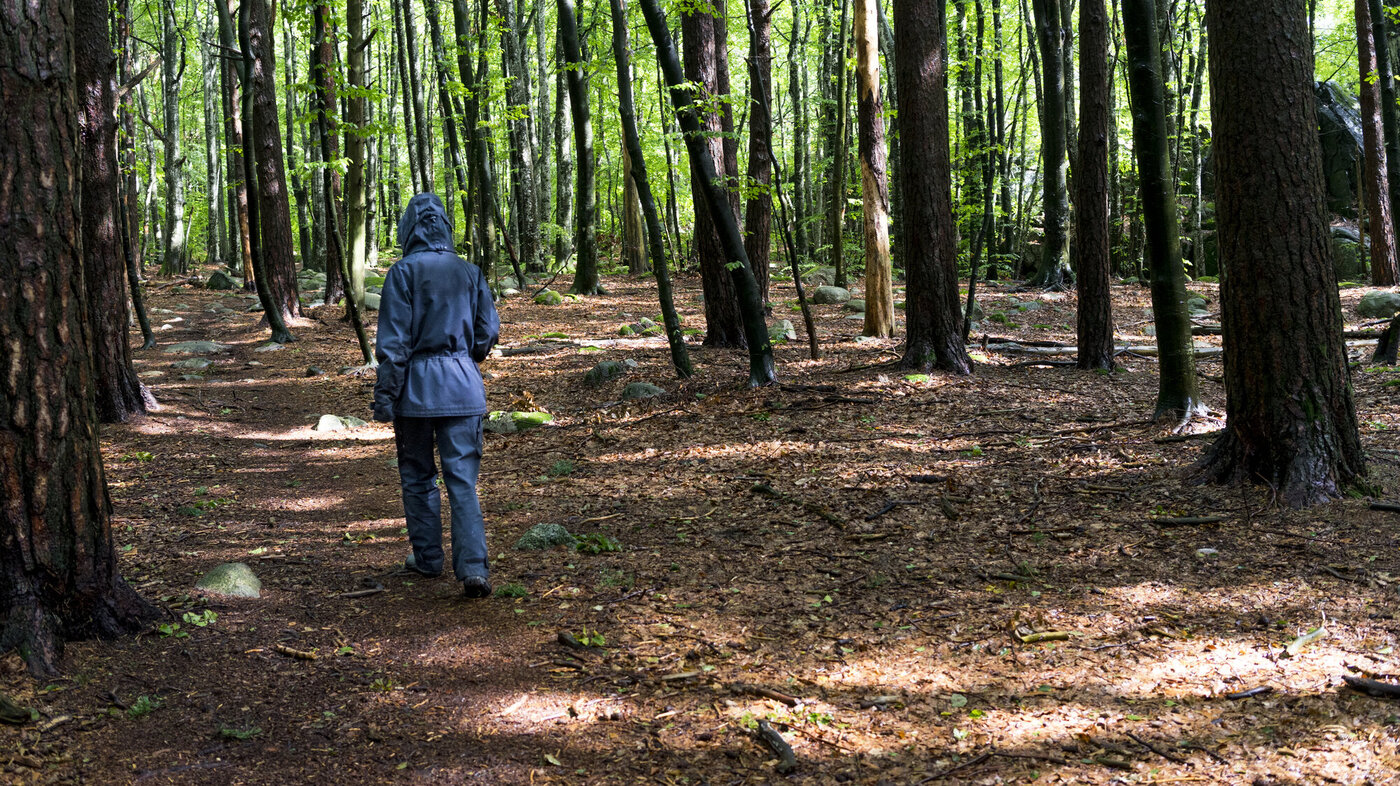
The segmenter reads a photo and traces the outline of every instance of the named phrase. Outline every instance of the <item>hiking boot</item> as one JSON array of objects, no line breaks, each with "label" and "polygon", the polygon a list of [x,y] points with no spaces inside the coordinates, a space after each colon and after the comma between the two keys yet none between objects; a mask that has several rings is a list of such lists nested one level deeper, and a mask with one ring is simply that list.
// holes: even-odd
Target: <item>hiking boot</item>
[{"label": "hiking boot", "polygon": [[480,599],[489,597],[492,593],[492,586],[486,578],[481,576],[471,576],[463,580],[464,592],[465,597],[469,599]]},{"label": "hiking boot", "polygon": [[442,570],[431,571],[421,568],[418,564],[415,556],[411,554],[404,560],[404,569],[409,572],[413,573],[426,578],[436,578],[442,575]]}]

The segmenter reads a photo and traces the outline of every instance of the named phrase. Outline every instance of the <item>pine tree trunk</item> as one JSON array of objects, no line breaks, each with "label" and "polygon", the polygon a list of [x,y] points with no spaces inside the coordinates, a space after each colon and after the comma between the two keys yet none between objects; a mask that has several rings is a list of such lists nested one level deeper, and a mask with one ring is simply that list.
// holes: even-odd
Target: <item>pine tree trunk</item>
[{"label": "pine tree trunk", "polygon": [[289,198],[284,172],[282,139],[276,98],[274,40],[271,34],[270,11],[266,0],[245,0],[250,3],[249,42],[253,57],[248,89],[253,99],[259,211],[259,227],[265,272],[274,303],[281,309],[283,320],[300,314],[291,226]]},{"label": "pine tree trunk", "polygon": [[636,121],[628,40],[627,12],[623,0],[611,0],[610,7],[613,26],[613,52],[618,71],[619,112],[628,159],[635,160],[630,172],[648,228],[648,247],[657,282],[659,299],[673,365],[680,379],[689,378],[693,373],[679,318],[675,310],[668,261],[662,246],[663,230],[647,174],[647,170]]},{"label": "pine tree trunk", "polygon": [[1324,200],[1321,150],[1317,133],[1313,59],[1307,38],[1305,6],[1301,0],[1213,0],[1207,6],[1219,249],[1224,271],[1221,290],[1227,425],[1195,471],[1205,481],[1247,480],[1267,484],[1283,501],[1298,508],[1340,496],[1349,482],[1366,475],[1353,401]]},{"label": "pine tree trunk", "polygon": [[1122,0],[1122,12],[1129,65],[1134,144],[1150,272],[1153,312],[1159,356],[1159,390],[1154,418],[1186,419],[1205,413],[1198,391],[1177,216],[1175,181],[1169,154],[1163,77],[1153,0]]},{"label": "pine tree trunk", "polygon": [[656,0],[641,0],[642,8],[663,72],[699,185],[711,215],[715,217],[724,255],[723,267],[728,273],[737,296],[749,357],[749,384],[755,387],[770,384],[776,380],[771,347],[762,303],[743,244],[743,238],[724,190],[720,186],[711,147],[703,136],[700,112],[686,86],[689,81],[683,71],[665,19]]},{"label": "pine tree trunk", "polygon": [[[692,158],[690,167],[692,200],[695,212],[693,243],[701,274],[706,324],[705,347],[744,347],[744,336],[737,298],[730,275],[724,269],[724,256],[718,225],[722,219],[712,215],[699,178],[696,161]],[[716,27],[718,19],[697,6],[682,12],[681,25],[685,78],[698,86],[706,105],[711,107],[719,94]],[[721,164],[724,160],[723,131],[720,113],[708,111],[701,117],[702,129],[711,160]]]},{"label": "pine tree trunk", "polygon": [[875,0],[856,0],[853,29],[857,56],[857,85],[858,143],[861,168],[865,258],[864,290],[866,306],[863,335],[884,338],[894,335],[892,277],[889,232],[889,201],[882,99],[879,70],[878,33],[878,17]]},{"label": "pine tree trunk", "polygon": [[[103,471],[95,406],[90,306],[84,283],[84,231],[80,193],[80,117],[88,108],[78,102],[74,43],[83,43],[88,66],[101,62],[99,81],[110,84],[110,43],[106,32],[109,4],[83,1],[12,7],[0,16],[0,82],[6,102],[0,125],[0,202],[7,207],[0,218],[0,292],[0,345],[7,347],[6,373],[0,376],[0,518],[0,654],[17,650],[35,675],[55,674],[65,639],[133,633],[156,614],[118,575],[110,527],[111,506]],[[103,126],[110,123],[110,93],[106,92]],[[113,186],[114,167],[102,180]],[[113,190],[106,223],[112,225]]]},{"label": "pine tree trunk", "polygon": [[1033,0],[1034,16],[1043,74],[1044,95],[1041,103],[1041,137],[1042,141],[1044,234],[1041,259],[1030,284],[1054,290],[1064,289],[1068,258],[1068,232],[1069,212],[1067,176],[1068,167],[1065,107],[1065,83],[1062,54],[1062,41],[1067,32],[1061,25],[1060,0]]},{"label": "pine tree trunk", "polygon": [[1397,107],[1397,98],[1393,68],[1392,47],[1389,32],[1389,23],[1380,0],[1368,0],[1368,9],[1381,94],[1380,102],[1386,153],[1387,181],[1396,185],[1390,189],[1390,210],[1393,226],[1393,235],[1400,240],[1400,111]]},{"label": "pine tree trunk", "polygon": [[1371,283],[1376,286],[1394,286],[1397,281],[1397,263],[1395,226],[1391,212],[1390,186],[1388,175],[1388,152],[1385,147],[1383,120],[1380,107],[1382,99],[1376,53],[1386,42],[1373,42],[1368,0],[1354,0],[1358,41],[1360,114],[1363,136],[1366,210],[1371,238]]},{"label": "pine tree trunk", "polygon": [[[81,13],[75,20],[75,59],[81,151],[81,234],[83,253],[83,283],[86,287],[94,374],[92,378],[97,416],[101,422],[124,422],[147,411],[147,396],[132,364],[128,330],[126,262],[121,240],[118,190],[117,133],[115,110],[116,70],[105,13]],[[81,0],[76,5],[89,11],[103,3]]]},{"label": "pine tree trunk", "polygon": [[1079,170],[1075,177],[1075,263],[1078,300],[1077,316],[1078,367],[1085,369],[1112,369],[1115,351],[1111,310],[1108,165],[1108,135],[1111,119],[1108,100],[1110,74],[1107,61],[1108,41],[1108,23],[1104,0],[1082,0],[1080,7],[1080,70],[1079,74],[1081,109],[1077,159]]},{"label": "pine tree trunk", "polygon": [[745,207],[745,246],[763,302],[768,302],[772,203],[771,184],[773,163],[769,157],[766,141],[772,135],[771,119],[767,108],[758,96],[772,96],[771,11],[768,0],[750,0],[755,31],[750,41],[748,65],[749,92],[754,98],[750,105],[748,158],[746,187],[753,190]]},{"label": "pine tree trunk", "polygon": [[955,230],[953,225],[946,77],[946,20],[943,0],[894,0],[895,69],[900,95],[902,169],[907,173],[921,173],[921,177],[905,177],[901,183],[906,222],[907,262],[907,343],[901,366],[922,371],[940,369],[959,374],[971,374],[972,368],[961,338],[962,318],[959,310]]}]

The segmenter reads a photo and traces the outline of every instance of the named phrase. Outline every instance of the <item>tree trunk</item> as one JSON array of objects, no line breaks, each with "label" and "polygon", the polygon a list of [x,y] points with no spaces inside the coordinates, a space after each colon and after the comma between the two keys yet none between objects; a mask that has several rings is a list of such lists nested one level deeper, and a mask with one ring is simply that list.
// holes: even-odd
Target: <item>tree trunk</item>
[{"label": "tree trunk", "polygon": [[772,96],[771,16],[772,12],[768,0],[751,0],[752,19],[755,29],[750,41],[748,65],[749,92],[753,97],[749,109],[749,139],[746,188],[751,192],[745,207],[745,246],[759,290],[761,300],[766,304],[769,298],[772,196],[771,192],[772,162],[765,142],[771,135],[771,119],[764,101],[759,96]]},{"label": "tree trunk", "polygon": [[337,205],[340,198],[340,178],[338,169],[332,164],[339,159],[338,138],[331,126],[337,107],[335,84],[335,59],[337,46],[331,30],[331,11],[327,4],[317,4],[312,8],[314,38],[311,53],[312,106],[316,125],[315,131],[322,161],[327,163],[320,169],[321,190],[324,196],[323,242],[325,250],[325,268],[326,280],[322,302],[328,306],[339,302],[346,292],[343,271],[344,257]]},{"label": "tree trunk", "polygon": [[1224,271],[1221,294],[1227,427],[1195,469],[1200,480],[1222,482],[1240,478],[1265,483],[1284,501],[1298,508],[1340,496],[1348,483],[1366,474],[1341,327],[1342,317],[1331,255],[1313,86],[1314,63],[1306,32],[1306,10],[1302,0],[1212,0],[1207,6],[1219,249]]},{"label": "tree trunk", "polygon": [[511,176],[511,217],[516,226],[520,262],[526,271],[540,271],[539,222],[537,214],[534,131],[530,93],[530,71],[527,65],[524,43],[528,30],[515,0],[497,0],[502,14],[502,66],[507,79],[506,95],[509,138],[511,142],[510,158]]},{"label": "tree trunk", "polygon": [[165,198],[164,248],[161,275],[185,274],[188,270],[188,252],[185,221],[185,198],[183,172],[185,157],[180,147],[181,127],[179,100],[180,85],[184,70],[185,42],[177,29],[174,0],[163,0],[159,13],[162,30],[161,44],[163,127]]},{"label": "tree trunk", "polygon": [[874,0],[856,0],[853,29],[857,56],[857,99],[865,244],[865,300],[864,335],[884,338],[893,337],[894,331],[892,277],[889,232],[889,201],[882,99],[879,70],[878,31],[878,11]]},{"label": "tree trunk", "polygon": [[[245,290],[253,289],[256,283],[254,271],[247,174],[250,169],[245,163],[244,127],[243,108],[245,104],[240,85],[239,66],[230,56],[224,60],[222,73],[224,92],[229,108],[225,121],[225,133],[228,152],[228,167],[234,232],[232,237],[234,250],[241,262]],[[231,5],[237,0],[218,0],[216,7],[219,17],[219,33],[221,46],[226,50],[237,50],[239,44],[231,18]]]},{"label": "tree trunk", "polygon": [[1067,0],[1033,0],[1036,29],[1043,75],[1044,95],[1041,103],[1041,130],[1043,161],[1043,189],[1044,233],[1042,253],[1038,268],[1030,283],[1035,286],[1056,290],[1064,289],[1068,258],[1068,241],[1067,234],[1069,218],[1067,175],[1067,129],[1065,113],[1065,83],[1062,54],[1062,40],[1067,33],[1061,24],[1060,4]]},{"label": "tree trunk", "polygon": [[1390,185],[1388,175],[1388,160],[1380,107],[1382,99],[1376,51],[1387,44],[1384,40],[1373,41],[1368,0],[1354,0],[1358,41],[1360,115],[1363,134],[1366,205],[1371,241],[1371,283],[1376,286],[1394,286],[1397,281],[1397,265],[1395,225],[1391,213]]},{"label": "tree trunk", "polygon": [[207,17],[201,29],[205,41],[201,49],[201,78],[202,98],[201,105],[204,123],[204,142],[206,173],[206,211],[205,260],[208,265],[228,264],[223,246],[226,236],[223,225],[223,184],[222,159],[219,148],[219,125],[217,119],[222,95],[217,89],[218,58],[214,51],[212,42],[217,34]]},{"label": "tree trunk", "polygon": [[1107,15],[1104,0],[1082,0],[1080,8],[1080,122],[1077,159],[1079,169],[1075,177],[1075,263],[1078,300],[1077,313],[1078,367],[1084,369],[1112,369],[1115,351],[1111,308],[1108,178],[1107,146],[1110,118],[1108,99],[1110,75],[1107,62],[1108,34]]},{"label": "tree trunk", "polygon": [[827,234],[831,250],[831,261],[834,268],[834,285],[845,288],[848,284],[844,256],[844,226],[846,203],[846,185],[845,161],[847,153],[846,131],[846,116],[848,105],[846,98],[846,43],[849,37],[846,25],[848,0],[841,0],[838,27],[839,32],[835,43],[834,64],[836,81],[830,121],[831,125],[831,158],[829,182],[830,188],[827,218],[828,224]]},{"label": "tree trunk", "polygon": [[893,0],[896,62],[895,70],[900,92],[902,170],[921,175],[902,178],[907,264],[907,342],[902,367],[924,371],[941,369],[965,376],[973,370],[961,338],[962,317],[959,311],[955,230],[953,225],[946,77],[946,18],[943,0]]},{"label": "tree trunk", "polygon": [[[574,216],[570,188],[573,178],[573,156],[568,140],[573,131],[571,118],[568,109],[568,94],[566,84],[565,69],[561,66],[556,73],[554,121],[555,155],[557,163],[555,201],[555,222],[558,228],[555,238],[554,257],[556,270],[563,270],[574,252],[573,233]],[[560,52],[561,63],[563,58],[561,47]]]},{"label": "tree trunk", "polygon": [[624,0],[611,0],[610,7],[613,26],[613,53],[618,72],[619,112],[628,159],[634,160],[630,172],[648,228],[648,246],[657,281],[659,299],[673,365],[680,379],[689,378],[693,373],[679,318],[675,310],[668,261],[662,246],[664,233],[648,179],[645,160],[636,122],[628,39],[627,15]]},{"label": "tree trunk", "polygon": [[366,190],[367,157],[364,133],[367,123],[366,79],[365,75],[366,41],[364,37],[365,6],[363,0],[347,0],[347,82],[349,93],[345,122],[347,126],[345,141],[347,162],[345,203],[347,254],[346,287],[348,295],[358,310],[364,308],[365,278],[371,234]]},{"label": "tree trunk", "polygon": [[[242,68],[241,81],[243,85],[241,115],[244,141],[244,179],[251,185],[260,181],[261,169],[258,158],[265,152],[258,143],[258,94],[267,88],[268,74],[274,67],[265,57],[261,49],[269,46],[266,8],[259,9],[262,0],[245,0],[239,4],[239,36]],[[286,343],[295,339],[286,326],[287,311],[277,278],[284,273],[271,270],[268,251],[269,238],[277,238],[277,230],[263,232],[264,192],[260,187],[257,195],[250,194],[247,203],[253,274],[259,299],[269,324],[272,342]],[[290,229],[287,225],[281,251],[272,252],[285,255],[287,267],[291,267],[290,260],[291,252]],[[281,195],[284,222],[289,225],[284,182],[276,193]],[[276,113],[263,111],[263,115],[272,114],[271,123],[275,135],[277,127]],[[221,18],[221,28],[228,28],[226,10]],[[292,269],[292,296],[295,303],[295,277]],[[272,152],[280,157],[280,139]],[[255,48],[255,42],[260,40],[262,48]],[[275,106],[275,90],[271,95]],[[280,164],[275,171],[280,176]]]},{"label": "tree trunk", "polygon": [[806,82],[806,69],[800,58],[806,47],[806,28],[802,29],[804,34],[799,38],[800,5],[794,5],[792,29],[788,63],[789,77],[789,89],[793,97],[794,122],[791,184],[793,211],[793,228],[796,249],[804,263],[811,255],[807,228],[808,206],[806,198],[806,187],[810,158],[808,147],[808,124]]},{"label": "tree trunk", "polygon": [[[630,149],[627,145],[624,133],[623,166],[623,260],[630,274],[636,276],[650,272],[643,229],[643,220],[639,190],[635,177],[636,165]],[[630,87],[631,77],[628,73],[628,82]]]},{"label": "tree trunk", "polygon": [[1204,414],[1205,408],[1198,391],[1177,216],[1175,182],[1169,154],[1163,77],[1153,0],[1122,0],[1124,30],[1129,61],[1135,159],[1138,165],[1140,190],[1150,272],[1153,312],[1159,356],[1159,391],[1154,417],[1182,419]]},{"label": "tree trunk", "polygon": [[289,199],[283,165],[283,151],[276,95],[274,43],[267,0],[245,0],[250,3],[249,40],[252,57],[250,78],[247,88],[253,100],[259,211],[259,227],[265,274],[275,304],[281,309],[283,320],[300,314],[291,226]]},{"label": "tree trunk", "polygon": [[574,128],[575,156],[577,162],[575,247],[578,251],[572,293],[588,295],[599,293],[596,239],[596,193],[594,187],[593,133],[590,115],[585,59],[581,49],[573,0],[558,0],[559,31],[566,69],[572,119]]},{"label": "tree trunk", "polygon": [[306,178],[302,176],[296,157],[297,146],[294,142],[297,122],[299,114],[295,88],[299,81],[296,66],[297,59],[294,55],[292,25],[288,15],[284,14],[284,50],[288,55],[284,60],[284,112],[286,120],[287,156],[287,171],[292,194],[295,199],[298,248],[304,269],[325,271],[324,261],[317,256],[319,240],[313,242],[313,224],[316,231],[321,231],[321,222],[315,219],[315,208],[311,203]]},{"label": "tree trunk", "polygon": [[415,122],[413,102],[410,97],[410,81],[408,66],[411,55],[404,40],[401,0],[391,0],[392,25],[394,41],[393,47],[396,61],[399,89],[395,105],[402,108],[402,117],[405,129],[405,142],[408,156],[411,187],[414,194],[429,190],[423,180],[423,169],[420,165],[420,155],[419,136]]},{"label": "tree trunk", "polygon": [[101,422],[124,422],[147,411],[147,396],[132,364],[128,330],[126,262],[121,240],[118,189],[117,134],[115,108],[116,61],[111,48],[105,4],[79,0],[77,6],[90,12],[95,6],[104,9],[102,13],[80,13],[75,20],[75,63],[78,95],[77,118],[81,134],[81,236],[83,252],[83,283],[86,288],[94,373],[93,380],[97,416]]},{"label": "tree trunk", "polygon": [[[719,230],[722,217],[712,215],[699,174],[697,162],[692,155],[690,163],[692,200],[695,212],[693,243],[701,274],[707,332],[703,344],[710,347],[743,347],[745,338],[737,297],[732,278],[724,269],[725,256]],[[706,107],[711,109],[720,94],[716,26],[721,22],[705,8],[688,6],[682,13],[681,24],[685,78],[695,84]],[[711,110],[700,118],[702,135],[711,161],[724,162],[723,131],[720,113]]]},{"label": "tree trunk", "polygon": [[776,378],[763,307],[743,244],[743,238],[723,190],[718,184],[714,158],[704,137],[698,108],[693,101],[664,16],[656,0],[641,0],[643,11],[670,93],[692,162],[692,170],[696,174],[711,215],[715,217],[725,256],[724,268],[728,271],[738,298],[749,359],[749,384],[755,387],[772,383]]},{"label": "tree trunk", "polygon": [[424,92],[419,65],[417,37],[412,0],[391,0],[401,18],[407,69],[407,80],[404,93],[408,99],[405,103],[407,109],[411,109],[413,132],[410,142],[414,147],[419,168],[418,183],[422,191],[432,191],[434,182],[431,147],[429,140],[429,126],[424,103]]},{"label": "tree trunk", "polygon": [[[118,575],[110,527],[111,506],[103,471],[95,408],[90,305],[84,284],[84,233],[80,193],[80,115],[92,109],[78,103],[74,43],[82,43],[88,66],[101,62],[100,82],[110,85],[110,43],[107,35],[108,3],[85,1],[8,8],[0,24],[0,84],[7,107],[0,120],[0,203],[0,281],[0,344],[6,347],[6,372],[0,379],[0,559],[0,654],[17,650],[35,675],[55,674],[64,639],[135,632],[156,614]],[[104,126],[111,122],[109,91],[102,110]],[[103,179],[111,186],[114,168]]]},{"label": "tree trunk", "polygon": [[468,193],[467,167],[459,137],[458,116],[462,114],[449,87],[449,66],[442,36],[437,0],[425,0],[425,10],[428,20],[441,115],[446,137],[449,184],[454,177],[461,185],[459,189],[449,186],[444,203],[449,206],[449,223],[451,223],[454,192],[460,196],[467,231],[456,235],[457,238],[470,237],[472,205]]},{"label": "tree trunk", "polygon": [[1389,199],[1394,236],[1400,240],[1400,111],[1397,107],[1397,99],[1393,68],[1392,51],[1389,33],[1389,22],[1382,6],[1382,0],[1368,0],[1372,37],[1381,93],[1380,103],[1386,154],[1387,181],[1395,186],[1390,189]]}]

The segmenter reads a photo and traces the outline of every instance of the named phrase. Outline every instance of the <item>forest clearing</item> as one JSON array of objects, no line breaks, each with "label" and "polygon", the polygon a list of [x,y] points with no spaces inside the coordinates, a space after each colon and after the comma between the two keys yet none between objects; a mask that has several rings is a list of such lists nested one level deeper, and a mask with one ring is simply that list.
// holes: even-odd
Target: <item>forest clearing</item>
[{"label": "forest clearing", "polygon": [[25,0],[0,7],[0,783],[968,784],[1400,784],[1400,365],[1400,7],[1374,0],[265,0]]},{"label": "forest clearing", "polygon": [[[776,346],[782,385],[749,390],[735,353],[694,348],[698,377],[677,383],[662,339],[608,346],[621,326],[655,310],[648,281],[608,277],[610,295],[554,306],[504,299],[502,351],[538,347],[483,363],[492,409],[535,406],[555,416],[546,426],[487,439],[481,486],[498,597],[465,605],[451,580],[408,577],[391,431],[385,423],[319,433],[321,415],[366,417],[370,380],[335,372],[358,361],[336,309],[317,308],[299,329],[301,341],[272,352],[241,295],[178,286],[157,288],[150,299],[169,341],[209,340],[226,347],[193,373],[163,349],[137,351],[135,362],[162,404],[143,421],[103,431],[121,574],[165,611],[158,625],[133,638],[70,644],[62,679],[30,681],[11,657],[0,690],[42,714],[41,723],[1,731],[6,779],[28,782],[283,783],[334,776],[341,783],[758,783],[779,780],[776,755],[752,735],[761,719],[794,748],[792,782],[1091,783],[1385,783],[1398,767],[1395,702],[1346,690],[1341,677],[1398,674],[1395,517],[1354,498],[1302,513],[1273,505],[1267,489],[1187,486],[1180,477],[1209,440],[1177,437],[1151,422],[1156,362],[1127,356],[1115,374],[1018,365],[1022,356],[977,353],[974,377],[909,375],[889,365],[895,341],[857,341],[859,324],[842,305],[817,306],[824,359],[807,361],[803,341]],[[1396,372],[1362,363],[1353,376],[1363,439],[1380,486],[1397,488]],[[981,300],[986,311],[1014,314],[997,332],[1016,339],[1072,340],[1074,298],[992,288]],[[263,582],[257,601],[204,596],[191,588],[213,564],[245,561]],[[564,525],[583,547],[521,552],[515,541],[542,522]],[[1126,337],[1149,312],[1143,286],[1113,287]],[[597,387],[583,381],[595,363],[631,358],[638,367]],[[666,389],[658,398],[619,403],[622,387],[641,380]],[[1220,402],[1219,362],[1202,362],[1204,397]],[[687,323],[698,318],[695,281],[683,281],[678,300]],[[1316,627],[1325,635],[1290,656],[1284,649]],[[779,312],[793,302],[790,283],[775,290]],[[1348,322],[1360,292],[1343,291]],[[1191,286],[1214,302],[1214,285]]]}]

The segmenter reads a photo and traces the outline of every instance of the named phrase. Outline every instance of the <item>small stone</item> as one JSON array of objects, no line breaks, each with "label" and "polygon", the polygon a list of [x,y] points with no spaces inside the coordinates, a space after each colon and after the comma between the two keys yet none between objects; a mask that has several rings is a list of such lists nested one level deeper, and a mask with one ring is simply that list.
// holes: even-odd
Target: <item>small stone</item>
[{"label": "small stone", "polygon": [[624,387],[621,393],[621,400],[627,401],[651,398],[664,395],[666,391],[662,388],[652,384],[638,381],[630,383]]},{"label": "small stone", "polygon": [[571,547],[577,543],[577,539],[563,526],[555,523],[543,523],[534,526],[520,537],[515,546],[516,550],[541,551],[562,545]]},{"label": "small stone", "polygon": [[339,417],[332,414],[327,414],[321,416],[314,428],[316,432],[332,432],[344,430],[346,426],[345,422]]},{"label": "small stone", "polygon": [[500,291],[500,295],[502,298],[509,297],[513,297],[522,294],[520,290],[513,288],[506,288]]},{"label": "small stone", "polygon": [[197,355],[226,352],[230,346],[210,341],[187,341],[170,345],[163,350],[163,354],[184,354]]},{"label": "small stone", "polygon": [[218,565],[203,575],[196,584],[196,588],[212,594],[216,594],[249,598],[260,598],[261,582],[246,563],[237,562]]},{"label": "small stone", "polygon": [[137,377],[150,379],[164,376],[164,372],[156,370],[152,370],[148,371],[139,372]]},{"label": "small stone", "polygon": [[245,363],[245,367],[261,367],[265,365],[258,361],[254,360],[250,360]]},{"label": "small stone", "polygon": [[315,365],[311,365],[306,369],[305,376],[308,377],[313,377],[325,375],[326,373],[323,369]]},{"label": "small stone", "polygon": [[1196,558],[1202,560],[1212,560],[1219,557],[1219,552],[1213,548],[1198,548],[1195,553]]},{"label": "small stone", "polygon": [[845,303],[843,307],[849,311],[863,313],[866,309],[866,304],[864,299],[858,298],[853,298]]},{"label": "small stone", "polygon": [[771,342],[788,341],[795,341],[797,337],[794,325],[790,320],[783,320],[774,324],[769,326],[769,337]]},{"label": "small stone", "polygon": [[813,294],[813,303],[820,305],[839,304],[847,302],[851,299],[851,295],[849,291],[840,287],[830,286],[819,286]]},{"label": "small stone", "polygon": [[621,377],[627,373],[628,368],[618,361],[602,361],[589,370],[585,375],[584,382],[589,385],[596,386]]},{"label": "small stone", "polygon": [[191,358],[174,362],[169,365],[175,368],[184,369],[196,371],[204,369],[212,365],[212,361],[205,358]]},{"label": "small stone", "polygon": [[341,420],[348,428],[352,429],[362,427],[367,425],[366,421],[357,417],[351,416],[342,416]]},{"label": "small stone", "polygon": [[256,303],[247,308],[247,313],[260,313],[264,311],[263,307],[260,303]]},{"label": "small stone", "polygon": [[257,347],[252,351],[261,353],[266,352],[276,351],[284,348],[284,345],[276,342],[270,342],[268,343]]},{"label": "small stone", "polygon": [[202,381],[206,378],[200,375],[194,374],[185,374],[180,376],[180,379],[184,381]]},{"label": "small stone", "polygon": [[643,316],[638,322],[642,330],[645,330],[657,326],[657,323],[651,319]]},{"label": "small stone", "polygon": [[554,290],[543,290],[534,297],[533,302],[538,305],[555,306],[562,304],[564,301],[564,296]]}]

